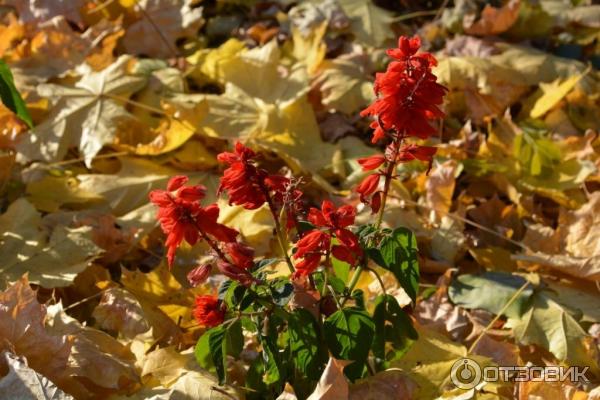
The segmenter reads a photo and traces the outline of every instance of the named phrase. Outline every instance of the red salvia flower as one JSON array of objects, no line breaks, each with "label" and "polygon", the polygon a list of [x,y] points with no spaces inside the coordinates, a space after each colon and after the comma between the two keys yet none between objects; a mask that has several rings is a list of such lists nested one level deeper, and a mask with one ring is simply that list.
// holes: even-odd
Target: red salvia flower
[{"label": "red salvia flower", "polygon": [[224,247],[225,252],[230,258],[234,264],[246,270],[252,267],[254,263],[254,249],[248,246],[241,243],[236,242],[226,243]]},{"label": "red salvia flower", "polygon": [[418,160],[427,162],[431,162],[433,157],[437,151],[437,147],[414,145],[416,144],[408,144],[410,145],[403,146],[400,150],[397,160],[401,162],[405,162],[414,160]]},{"label": "red salvia flower", "polygon": [[380,154],[379,154],[368,157],[357,159],[358,162],[361,166],[364,171],[368,171],[373,170],[378,168],[386,161],[384,156]]},{"label": "red salvia flower", "polygon": [[226,308],[217,297],[206,295],[203,296],[197,296],[195,300],[195,307],[193,311],[193,315],[199,324],[206,327],[214,327],[220,325],[224,320]]},{"label": "red salvia flower", "polygon": [[163,231],[167,236],[165,243],[167,250],[167,259],[170,267],[173,263],[176,250],[184,240],[192,246],[201,238],[202,234],[208,234],[220,241],[228,242],[235,241],[238,232],[217,222],[219,210],[216,204],[203,208],[199,202],[204,196],[206,188],[202,185],[184,186],[188,179],[184,176],[175,176],[167,183],[167,190],[154,190],[149,195],[151,202],[159,207],[157,216]]},{"label": "red salvia flower", "polygon": [[[321,257],[331,250],[332,254],[337,258],[350,263],[354,265],[362,253],[356,235],[346,228],[354,223],[355,215],[355,208],[348,205],[337,208],[329,201],[323,201],[321,209],[311,208],[307,219],[317,228],[306,233],[296,244],[296,251],[293,257],[302,260],[296,264],[295,277],[309,275],[318,267]],[[334,235],[340,243],[331,247],[331,240]]]},{"label": "red salvia flower", "polygon": [[252,282],[256,281],[254,277],[245,269],[230,262],[223,260],[217,260],[217,267],[221,273],[230,278],[239,282],[245,286],[250,286]]},{"label": "red salvia flower", "polygon": [[210,264],[202,264],[189,272],[186,277],[191,286],[195,287],[205,282],[210,274],[212,268]]},{"label": "red salvia flower", "polygon": [[367,176],[358,186],[356,190],[360,195],[361,201],[366,202],[367,198],[377,191],[379,184],[381,174],[375,173],[377,174],[372,174]]},{"label": "red salvia flower", "polygon": [[371,105],[361,112],[362,116],[374,116],[378,121],[371,125],[375,130],[373,140],[376,141],[385,136],[385,130],[395,130],[400,136],[413,136],[425,138],[435,133],[435,128],[430,125],[429,121],[445,116],[439,107],[442,103],[446,89],[436,82],[436,78],[431,71],[436,62],[434,57],[428,53],[417,54],[421,40],[417,37],[410,38],[400,37],[398,43],[398,48],[388,50],[387,54],[396,59],[389,64],[385,73],[377,73],[374,88],[378,97]]},{"label": "red salvia flower", "polygon": [[274,175],[269,175],[267,171],[256,166],[254,162],[256,157],[256,153],[239,142],[236,142],[234,152],[223,152],[217,156],[219,161],[229,164],[229,167],[225,170],[220,182],[218,192],[227,191],[230,204],[240,205],[247,209],[256,209],[262,206],[268,200],[267,196],[273,196],[280,199],[289,184],[289,179],[282,176]]}]

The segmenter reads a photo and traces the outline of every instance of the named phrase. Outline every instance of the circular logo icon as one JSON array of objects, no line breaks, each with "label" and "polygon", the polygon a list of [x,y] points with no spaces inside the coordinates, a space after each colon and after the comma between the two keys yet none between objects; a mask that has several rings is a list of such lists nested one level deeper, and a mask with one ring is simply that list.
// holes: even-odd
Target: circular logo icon
[{"label": "circular logo icon", "polygon": [[463,358],[458,360],[453,364],[450,375],[452,383],[457,387],[464,390],[468,390],[474,388],[481,382],[482,376],[482,370],[478,363],[471,359],[467,358]]}]

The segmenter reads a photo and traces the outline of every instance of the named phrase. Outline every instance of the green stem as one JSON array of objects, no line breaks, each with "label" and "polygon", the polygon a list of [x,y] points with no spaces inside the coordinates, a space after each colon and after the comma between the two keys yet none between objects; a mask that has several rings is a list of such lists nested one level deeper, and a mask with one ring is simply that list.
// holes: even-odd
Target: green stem
[{"label": "green stem", "polygon": [[[393,160],[388,165],[385,174],[384,190],[383,191],[382,200],[376,222],[376,229],[379,229],[383,220],[385,208],[391,183],[397,163],[396,159],[400,150],[403,137],[399,136],[394,137],[394,147]],[[349,293],[351,294],[355,287],[363,271],[366,267],[367,259],[363,256],[363,261],[356,269],[351,279],[349,286]]]},{"label": "green stem", "polygon": [[263,189],[267,203],[274,221],[277,240],[281,251],[282,252],[291,273],[294,273],[295,271],[292,261],[288,254],[287,250],[287,246],[283,236],[283,232],[275,207],[268,191],[265,187]]}]

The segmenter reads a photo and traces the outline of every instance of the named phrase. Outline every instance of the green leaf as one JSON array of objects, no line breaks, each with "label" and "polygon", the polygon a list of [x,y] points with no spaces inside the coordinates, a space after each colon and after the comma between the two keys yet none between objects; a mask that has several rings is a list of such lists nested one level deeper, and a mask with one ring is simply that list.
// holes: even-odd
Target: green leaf
[{"label": "green leaf", "polygon": [[[467,274],[458,276],[450,285],[448,289],[448,296],[453,303],[470,309],[481,308],[497,315],[518,289],[525,284],[526,280],[522,277],[500,272],[486,272],[480,275]],[[504,314],[509,317],[514,318],[518,318],[526,311],[530,297],[533,293],[533,288],[529,285],[507,309]]]},{"label": "green leaf", "polygon": [[[373,318],[375,325],[375,333],[372,346],[374,355],[378,358],[377,362],[383,371],[388,367],[387,362],[394,358],[398,358],[408,350],[413,341],[417,339],[418,335],[408,315],[403,311],[395,298],[389,295],[379,295],[375,301],[375,308],[373,314]],[[390,355],[386,354],[386,342],[391,343],[395,351]]]},{"label": "green leaf", "polygon": [[278,348],[276,343],[266,336],[261,336],[261,343],[263,350],[261,353],[263,358],[264,370],[263,380],[268,385],[274,384],[278,382],[282,379],[283,374],[280,367],[280,361],[278,357]]},{"label": "green leaf", "polygon": [[296,367],[299,371],[310,379],[318,380],[321,375],[327,359],[327,351],[323,347],[321,340],[319,327],[315,318],[310,312],[304,309],[297,309],[291,316],[288,321],[288,331],[291,354]]},{"label": "green leaf", "polygon": [[544,290],[534,292],[531,301],[531,306],[521,318],[509,318],[506,324],[506,328],[512,328],[517,342],[524,345],[535,344],[547,349],[560,361],[567,361],[569,365],[576,365],[589,366],[592,372],[597,375],[600,370],[596,357],[597,353],[593,338],[589,336],[570,312],[553,298],[551,292]]},{"label": "green leaf", "polygon": [[324,337],[331,353],[334,358],[354,361],[355,362],[345,368],[346,375],[351,379],[355,379],[360,377],[373,340],[375,332],[375,326],[369,315],[365,311],[352,307],[339,310],[326,319],[324,323]]},{"label": "green leaf", "polygon": [[0,97],[4,105],[12,111],[31,128],[33,124],[31,117],[23,100],[15,86],[13,76],[8,66],[4,61],[0,60]]},{"label": "green leaf", "polygon": [[226,338],[226,353],[237,358],[242,351],[244,347],[244,338],[242,330],[242,323],[239,319],[227,327]]},{"label": "green leaf", "polygon": [[292,297],[294,293],[294,288],[292,284],[282,279],[278,279],[270,287],[271,293],[274,303],[282,307],[284,307],[289,302]]},{"label": "green leaf", "polygon": [[378,248],[371,248],[367,249],[369,255],[371,259],[384,268],[392,272],[400,284],[413,301],[416,301],[418,290],[419,270],[417,241],[413,232],[406,228],[400,227],[391,232],[391,234],[385,236],[380,242]]},{"label": "green leaf", "polygon": [[219,380],[219,384],[223,384],[225,381],[226,368],[225,370],[226,346],[226,328],[222,325],[211,329],[203,335],[208,335],[208,341],[210,352]]},{"label": "green leaf", "polygon": [[210,350],[209,340],[210,334],[203,334],[198,340],[194,349],[194,354],[197,362],[199,366],[213,373],[216,373],[215,365],[214,365]]}]

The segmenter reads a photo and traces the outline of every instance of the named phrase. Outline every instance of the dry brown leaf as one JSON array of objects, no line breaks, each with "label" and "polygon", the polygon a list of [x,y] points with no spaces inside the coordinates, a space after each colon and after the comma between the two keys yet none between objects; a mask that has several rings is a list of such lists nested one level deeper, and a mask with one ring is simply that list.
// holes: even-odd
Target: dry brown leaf
[{"label": "dry brown leaf", "polygon": [[326,367],[320,379],[314,392],[309,396],[307,400],[334,400],[347,399],[349,395],[349,386],[343,371],[345,366],[351,363],[351,361],[344,360],[340,360],[330,357]]},{"label": "dry brown leaf", "polygon": [[84,382],[85,386],[94,393],[106,395],[113,393],[127,393],[135,389],[139,382],[139,376],[134,367],[135,358],[127,346],[122,344],[112,337],[104,332],[84,326],[64,312],[62,305],[59,303],[48,307],[47,311],[46,328],[47,332],[53,335],[67,337],[72,339],[68,363],[70,379]]},{"label": "dry brown leaf", "polygon": [[134,296],[125,290],[120,288],[110,288],[103,292],[101,300],[97,307],[94,310],[92,315],[104,330],[112,331],[121,333],[125,338],[132,338],[139,334],[146,332],[150,327],[148,322],[145,318],[143,310],[140,304]]},{"label": "dry brown leaf", "polygon": [[488,4],[487,3],[481,14],[480,19],[474,22],[472,16],[466,16],[463,22],[465,32],[469,34],[482,36],[489,35],[495,35],[507,31],[516,21],[519,15],[520,7],[520,0],[511,0],[500,8],[496,8]]},{"label": "dry brown leaf", "polygon": [[74,338],[67,336],[57,336],[48,333],[44,326],[44,321],[46,314],[46,307],[36,301],[36,293],[30,288],[28,278],[25,276],[0,294],[0,350],[7,351],[26,358],[29,366],[55,383],[62,389],[77,396],[87,396],[91,393],[80,383],[68,376],[66,369]]},{"label": "dry brown leaf", "polygon": [[452,197],[454,192],[456,177],[456,172],[458,165],[457,160],[449,160],[441,164],[436,165],[427,180],[425,185],[426,189],[426,204],[433,209],[437,211],[441,214],[440,217],[449,212],[452,204]]},{"label": "dry brown leaf", "polygon": [[202,24],[202,8],[191,8],[191,0],[139,0],[135,4],[138,20],[127,28],[123,43],[127,52],[131,54],[141,54],[155,58],[172,57],[177,56],[176,40],[182,38],[194,36]]},{"label": "dry brown leaf", "polygon": [[413,399],[416,393],[418,386],[406,373],[399,369],[389,369],[363,379],[351,385],[349,389],[349,400],[408,400]]},{"label": "dry brown leaf", "polygon": [[45,399],[50,400],[74,400],[74,398],[56,387],[54,383],[27,366],[26,361],[8,352],[2,354],[3,361],[8,365],[9,371],[7,375],[0,378],[0,398],[6,399],[33,400]]},{"label": "dry brown leaf", "polygon": [[105,396],[111,393],[125,393],[134,388],[138,380],[137,374],[133,366],[133,356],[127,348],[105,333],[81,326],[78,322],[65,314],[60,304],[47,307],[37,302],[36,294],[29,286],[28,278],[26,276],[0,294],[0,337],[4,338],[0,344],[1,348],[26,358],[29,366],[52,381],[61,389],[79,399],[93,398],[101,394]]}]

